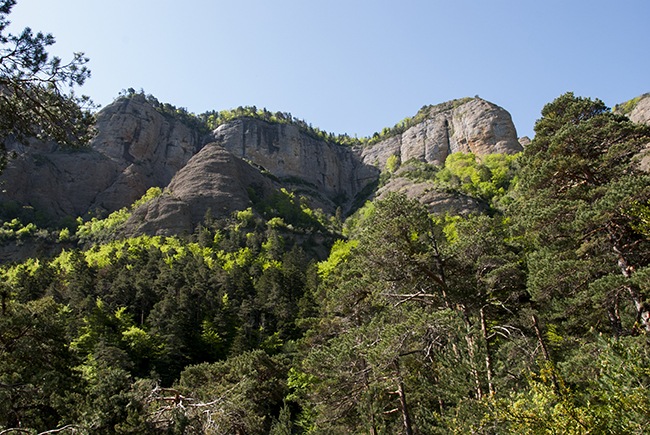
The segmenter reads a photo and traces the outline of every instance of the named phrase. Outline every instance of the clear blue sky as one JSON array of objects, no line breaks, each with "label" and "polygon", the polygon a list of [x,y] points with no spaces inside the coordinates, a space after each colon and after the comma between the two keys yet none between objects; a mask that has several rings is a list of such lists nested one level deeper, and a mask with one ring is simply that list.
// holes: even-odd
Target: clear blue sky
[{"label": "clear blue sky", "polygon": [[68,61],[78,50],[90,57],[91,79],[79,90],[103,106],[111,103],[120,90],[132,87],[195,113],[250,105],[289,113],[331,133],[367,136],[416,113],[421,106],[477,95],[509,110],[520,136],[533,136],[533,126],[543,106],[566,91],[603,100],[609,107],[650,90],[650,0],[537,0],[419,0],[415,1],[349,0],[111,0],[19,0],[10,16],[13,34],[25,27],[54,34],[57,42],[50,51]]}]

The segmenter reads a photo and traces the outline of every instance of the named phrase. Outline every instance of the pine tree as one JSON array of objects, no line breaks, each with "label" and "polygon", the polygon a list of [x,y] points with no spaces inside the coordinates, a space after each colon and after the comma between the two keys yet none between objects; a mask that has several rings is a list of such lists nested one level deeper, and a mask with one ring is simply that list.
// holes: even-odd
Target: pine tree
[{"label": "pine tree", "polygon": [[528,263],[530,268],[529,289],[536,301],[553,310],[555,319],[577,334],[586,325],[608,323],[610,332],[615,336],[650,330],[650,309],[645,291],[634,276],[649,265],[650,239],[637,227],[643,222],[632,210],[638,204],[646,205],[650,197],[650,175],[639,170],[637,156],[650,138],[650,127],[630,122],[625,116],[612,114],[602,101],[583,98],[567,93],[544,107],[541,118],[535,126],[536,137],[525,150],[521,159],[520,198],[512,207],[519,227],[531,243]]}]

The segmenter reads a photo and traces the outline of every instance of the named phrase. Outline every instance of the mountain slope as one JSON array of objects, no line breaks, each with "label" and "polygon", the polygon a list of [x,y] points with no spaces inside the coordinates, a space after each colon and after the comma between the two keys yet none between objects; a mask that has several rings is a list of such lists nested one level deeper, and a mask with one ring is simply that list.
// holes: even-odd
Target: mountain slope
[{"label": "mountain slope", "polygon": [[[333,215],[339,205],[346,213],[354,203],[362,204],[371,193],[389,157],[394,154],[404,161],[412,158],[440,166],[452,152],[472,152],[479,156],[497,152],[511,154],[521,150],[510,115],[502,108],[479,98],[457,100],[424,108],[413,118],[367,141],[367,146],[346,146],[307,134],[291,123],[282,123],[245,116],[235,117],[208,134],[185,124],[171,111],[159,110],[164,106],[143,95],[136,94],[126,98],[121,98],[99,112],[96,125],[98,132],[89,149],[65,150],[54,144],[37,144],[21,152],[0,178],[4,185],[0,201],[28,205],[56,219],[92,214],[100,217],[130,205],[152,187],[167,188],[166,194],[133,215],[128,231],[170,234],[190,230],[200,222],[208,207],[216,218],[250,206],[246,189],[254,185],[262,186],[263,196],[283,186],[301,191],[328,214]],[[212,161],[200,152],[205,144],[211,142],[209,154],[220,157]],[[244,158],[258,167],[244,163]]]}]

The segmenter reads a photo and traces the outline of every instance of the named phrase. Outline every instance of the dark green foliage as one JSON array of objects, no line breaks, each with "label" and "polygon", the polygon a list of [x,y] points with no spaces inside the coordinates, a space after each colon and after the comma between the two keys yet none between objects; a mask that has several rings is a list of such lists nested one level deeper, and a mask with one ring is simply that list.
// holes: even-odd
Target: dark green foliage
[{"label": "dark green foliage", "polygon": [[77,147],[85,145],[93,135],[91,127],[94,122],[94,117],[89,110],[80,107],[89,104],[89,100],[86,96],[78,97],[72,93],[73,86],[80,86],[91,74],[85,65],[89,60],[77,52],[69,63],[64,65],[59,57],[48,58],[47,48],[55,43],[53,35],[40,32],[34,34],[30,28],[25,28],[20,35],[5,33],[10,22],[7,18],[16,0],[5,0],[0,3],[0,85],[3,90],[0,100],[0,173],[4,169],[8,161],[7,140],[10,138],[26,145],[29,138],[55,141],[62,145]]},{"label": "dark green foliage", "polygon": [[635,157],[650,137],[650,127],[632,123],[625,117],[611,113],[600,100],[583,99],[568,93],[546,106],[535,128],[537,135],[520,159],[522,167],[519,201],[513,205],[521,230],[525,231],[531,243],[529,290],[536,300],[551,309],[547,312],[575,333],[589,325],[609,325],[608,332],[618,336],[641,329],[650,330],[648,312],[644,305],[647,297],[632,281],[635,273],[648,265],[649,239],[634,228],[640,223],[639,217],[627,212],[636,204],[646,204],[650,197],[650,177],[637,168]]},{"label": "dark green foliage", "polygon": [[80,401],[83,385],[78,373],[73,370],[79,363],[77,355],[69,348],[66,333],[66,323],[71,312],[63,306],[56,304],[50,297],[24,303],[3,299],[3,307],[0,316],[0,428],[18,427],[21,422],[29,422],[29,426],[40,431],[57,427],[60,421],[72,421],[76,416],[75,401]]},{"label": "dark green foliage", "polygon": [[194,417],[202,421],[203,430],[220,429],[226,433],[239,433],[262,434],[268,433],[272,423],[272,416],[279,416],[283,403],[283,399],[288,392],[285,381],[288,369],[287,361],[269,356],[262,351],[258,350],[230,358],[226,361],[212,364],[204,364],[188,367],[181,375],[176,387],[182,393],[190,394],[199,401],[205,403],[212,402],[212,406],[206,406],[202,415]]},{"label": "dark green foliage", "polygon": [[[203,433],[298,434],[392,433],[451,434],[643,433],[650,420],[648,337],[650,281],[650,177],[638,169],[635,155],[650,138],[650,129],[609,112],[603,103],[566,94],[546,106],[536,127],[537,136],[520,157],[456,155],[441,170],[413,160],[386,176],[404,176],[493,201],[490,216],[431,216],[423,205],[396,192],[364,205],[348,219],[343,240],[334,241],[342,216],[329,219],[296,193],[281,189],[265,199],[252,187],[248,192],[254,207],[218,221],[208,213],[204,222],[187,238],[142,237],[99,243],[90,248],[5,267],[2,272],[0,331],[0,431],[19,426],[32,431],[59,429],[68,423],[81,432],[108,434],[199,434]],[[76,230],[103,236],[122,215],[107,220],[89,220]],[[317,236],[321,245],[333,246],[328,260],[314,263]],[[5,221],[7,231],[33,232],[20,219]],[[255,110],[258,116],[292,121],[290,116]],[[454,107],[423,108],[422,116]],[[67,221],[69,238],[75,240],[75,222]],[[6,213],[22,213],[16,205],[5,204]],[[237,117],[253,110],[242,108]]]}]

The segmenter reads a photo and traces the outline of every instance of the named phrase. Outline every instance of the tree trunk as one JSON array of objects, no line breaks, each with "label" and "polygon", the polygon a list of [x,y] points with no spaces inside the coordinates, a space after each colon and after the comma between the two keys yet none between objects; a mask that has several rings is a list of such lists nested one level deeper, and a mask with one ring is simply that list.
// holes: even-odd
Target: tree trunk
[{"label": "tree trunk", "polygon": [[[550,357],[545,344],[543,338],[539,324],[539,320],[534,313],[532,316],[533,323],[542,351],[545,360],[548,364],[552,364]],[[557,379],[554,370],[551,374],[552,381],[557,395],[559,396],[561,393]]]},{"label": "tree trunk", "polygon": [[471,335],[471,323],[467,312],[467,308],[463,304],[459,304],[458,307],[461,311],[466,328],[465,338],[468,348],[468,353],[470,366],[470,370],[475,382],[476,388],[477,399],[480,400],[482,399],[484,395],[481,384],[479,373],[477,369],[474,364],[475,362],[475,345],[474,340]]},{"label": "tree trunk", "polygon": [[397,375],[398,389],[399,398],[402,410],[403,421],[405,429],[407,435],[413,435],[413,433],[410,416],[408,409],[403,383],[400,372],[399,364],[399,360],[395,360],[394,363]]},{"label": "tree trunk", "polygon": [[[370,435],[377,435],[376,423],[375,422],[374,414],[372,411],[372,400],[368,404],[369,411],[367,415],[370,421]],[[370,391],[369,384],[369,380],[367,374],[367,365],[366,360],[362,358],[361,362],[362,366],[363,374],[364,385],[366,389],[366,391]]]},{"label": "tree trunk", "polygon": [[[638,324],[647,332],[650,332],[650,310],[647,304],[643,300],[642,296],[635,285],[628,285],[624,287],[630,295],[637,311],[635,329]],[[633,266],[630,266],[618,244],[619,243],[614,242],[614,238],[610,230],[610,240],[613,242],[612,249],[618,257],[618,266],[621,272],[626,278],[630,278],[635,271]]]},{"label": "tree trunk", "polygon": [[491,352],[488,335],[487,334],[487,328],[484,311],[484,307],[481,307],[480,311],[481,321],[481,328],[486,350],[486,354],[485,358],[487,374],[488,388],[490,396],[494,396],[495,393],[492,380],[493,380],[493,373],[491,359]]}]

